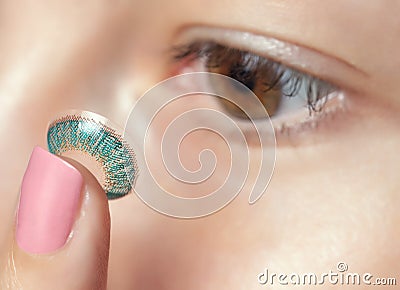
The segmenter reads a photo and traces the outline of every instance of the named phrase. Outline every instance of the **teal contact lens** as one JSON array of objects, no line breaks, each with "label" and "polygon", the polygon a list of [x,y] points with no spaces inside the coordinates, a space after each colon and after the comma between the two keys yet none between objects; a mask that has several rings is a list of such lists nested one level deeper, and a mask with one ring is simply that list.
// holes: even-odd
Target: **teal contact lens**
[{"label": "teal contact lens", "polygon": [[138,171],[135,155],[133,150],[124,139],[122,134],[117,131],[107,119],[97,114],[85,111],[71,111],[66,114],[58,118],[51,122],[48,128],[47,137],[48,148],[51,153],[72,158],[80,162],[88,168],[98,179],[107,195],[108,199],[114,199],[122,197],[131,192],[133,184],[137,177]]}]

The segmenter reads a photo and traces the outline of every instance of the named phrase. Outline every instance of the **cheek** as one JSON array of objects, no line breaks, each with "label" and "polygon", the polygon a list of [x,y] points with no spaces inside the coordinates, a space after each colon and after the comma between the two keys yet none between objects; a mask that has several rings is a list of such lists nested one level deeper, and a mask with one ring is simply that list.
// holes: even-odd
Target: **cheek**
[{"label": "cheek", "polygon": [[[278,149],[277,164],[273,178],[266,195],[260,202],[258,225],[269,229],[269,234],[262,239],[272,241],[274,248],[264,249],[265,258],[271,260],[270,264],[279,268],[281,264],[301,270],[307,269],[311,271],[315,269],[326,271],[330,269],[323,269],[324,265],[330,265],[334,268],[337,262],[343,261],[350,265],[352,271],[362,271],[388,274],[398,271],[399,252],[393,246],[399,243],[400,235],[396,230],[400,217],[398,210],[400,199],[398,192],[400,185],[398,174],[400,167],[400,159],[396,153],[400,145],[400,139],[395,120],[388,118],[375,118],[376,114],[368,114],[356,119],[357,123],[349,124],[348,129],[339,135],[336,141],[303,147]],[[310,258],[317,254],[319,258],[317,263]]]},{"label": "cheek", "polygon": [[[320,137],[316,143],[300,144],[296,147],[285,146],[276,148],[277,158],[275,172],[265,195],[253,205],[246,203],[255,177],[254,168],[250,168],[249,181],[235,200],[222,210],[206,218],[191,220],[172,219],[153,212],[138,202],[131,200],[119,201],[113,205],[114,235],[114,246],[112,250],[111,272],[126,276],[126,281],[146,285],[138,269],[136,277],[120,268],[139,267],[135,261],[140,261],[140,268],[155,269],[164,275],[163,281],[172,285],[178,281],[186,285],[193,285],[200,276],[209,278],[213,286],[219,283],[237,288],[237,276],[244,285],[257,285],[256,276],[267,267],[273,272],[296,273],[312,272],[323,273],[335,270],[338,262],[346,262],[351,272],[369,272],[375,275],[395,276],[399,269],[398,262],[400,254],[396,247],[400,240],[399,232],[395,230],[400,220],[398,209],[400,202],[398,173],[400,169],[400,158],[397,153],[400,143],[396,120],[372,105],[347,120],[347,125],[336,131],[328,130],[329,136],[323,138],[323,131],[317,131]],[[226,149],[218,140],[199,133],[184,141],[181,153],[182,163],[190,170],[198,169],[198,150],[210,147],[223,156]],[[159,120],[154,129],[152,147],[159,143],[165,126],[180,110],[184,111],[195,104],[181,105]],[[192,191],[178,183],[170,183],[171,189],[183,192],[188,197],[200,195],[205,191]],[[216,171],[215,177],[221,182],[226,171]],[[154,146],[154,159],[160,160],[159,149]],[[187,264],[193,265],[189,274],[182,278],[182,273],[187,273]],[[250,148],[252,160],[256,159],[256,149]],[[126,254],[132,255],[131,262],[126,262]],[[149,259],[148,253],[157,253],[153,259]],[[174,260],[174,267],[169,267],[170,260]],[[136,224],[140,215],[140,227]],[[229,164],[222,162],[224,169]],[[155,168],[162,168],[160,162]],[[211,186],[201,188],[209,190]]]}]

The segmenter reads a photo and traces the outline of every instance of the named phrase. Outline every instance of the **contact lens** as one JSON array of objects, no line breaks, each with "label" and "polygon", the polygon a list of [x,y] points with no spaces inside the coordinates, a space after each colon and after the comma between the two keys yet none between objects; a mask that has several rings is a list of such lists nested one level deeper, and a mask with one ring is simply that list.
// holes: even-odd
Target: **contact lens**
[{"label": "contact lens", "polygon": [[96,177],[107,195],[108,199],[114,199],[122,197],[126,195],[131,191],[138,174],[138,170],[134,151],[128,143],[124,140],[123,136],[109,120],[95,113],[84,111],[70,111],[57,118],[49,124],[47,135],[48,150],[52,153],[61,156],[70,157],[86,166]]}]

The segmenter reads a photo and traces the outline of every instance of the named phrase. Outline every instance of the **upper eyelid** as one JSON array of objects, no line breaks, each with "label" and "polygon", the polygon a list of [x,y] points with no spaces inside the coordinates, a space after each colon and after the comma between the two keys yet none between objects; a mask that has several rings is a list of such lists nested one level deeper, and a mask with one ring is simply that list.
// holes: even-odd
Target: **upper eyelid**
[{"label": "upper eyelid", "polygon": [[[205,59],[203,66],[210,68],[216,68],[225,62],[225,58],[233,52],[237,58],[239,52],[242,57],[248,56],[250,60],[256,57],[254,61],[247,62],[248,70],[255,72],[260,68],[262,70],[270,71],[269,77],[265,79],[265,89],[269,90],[279,86],[283,96],[290,97],[297,95],[302,88],[307,90],[307,107],[309,116],[321,112],[328,97],[333,93],[339,94],[343,91],[338,87],[317,77],[314,77],[278,62],[264,58],[248,51],[241,51],[235,48],[227,47],[214,42],[197,41],[187,45],[179,46],[174,48],[174,58],[177,62],[188,58],[190,61],[198,59]],[[209,67],[208,59],[216,52],[219,59],[213,60],[211,66]],[[239,69],[242,73],[245,63],[241,63]],[[251,78],[258,77],[256,72]],[[221,48],[223,52],[217,52]],[[228,76],[235,78],[231,75]]]},{"label": "upper eyelid", "polygon": [[[339,89],[337,87],[317,77],[311,76],[309,74],[287,66],[284,64],[265,58],[259,57],[264,60],[263,64],[267,64],[269,68],[277,73],[277,78],[271,81],[278,83],[282,81],[289,82],[293,80],[293,74],[296,74],[295,78],[300,78],[304,81],[305,79],[311,80],[315,83],[320,83],[327,87],[337,90]],[[205,57],[208,58],[210,53],[211,55],[215,49],[215,45],[220,45],[213,42],[195,42],[187,46],[179,47],[175,47],[176,52],[173,57],[178,61],[187,57],[191,58],[194,54],[194,58],[201,58]],[[256,61],[247,62],[247,65],[250,65],[250,70],[253,65],[254,69],[259,64],[258,59],[259,56],[251,52],[246,51],[244,55],[249,57],[250,61],[254,56],[258,57]],[[228,48],[227,54],[230,51],[239,51],[235,48]],[[288,74],[292,74],[292,77],[286,78],[283,77]],[[213,63],[214,66],[219,64]],[[222,58],[221,62],[225,61]],[[288,95],[292,97],[292,94]],[[194,46],[192,49],[192,44]]]},{"label": "upper eyelid", "polygon": [[[361,88],[360,84],[362,84],[370,77],[369,74],[350,63],[337,57],[310,47],[305,45],[300,45],[280,40],[276,38],[253,33],[235,30],[220,28],[201,26],[195,26],[180,30],[175,39],[176,47],[195,42],[213,42],[230,47],[251,52],[267,58],[271,60],[285,65],[301,72],[330,82],[337,86],[350,91],[357,91],[357,86]],[[347,76],[351,74],[353,83],[349,84]]]}]

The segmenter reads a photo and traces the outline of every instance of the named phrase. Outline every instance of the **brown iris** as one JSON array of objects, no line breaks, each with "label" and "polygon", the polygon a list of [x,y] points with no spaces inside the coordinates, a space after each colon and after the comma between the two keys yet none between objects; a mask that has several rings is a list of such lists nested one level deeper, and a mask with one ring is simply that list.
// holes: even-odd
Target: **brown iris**
[{"label": "brown iris", "polygon": [[[279,107],[282,96],[282,89],[279,82],[282,75],[277,74],[275,68],[270,66],[264,59],[251,53],[229,48],[214,43],[214,47],[209,50],[213,52],[207,55],[206,62],[206,66],[209,72],[218,73],[232,78],[243,84],[255,94],[268,112],[269,116],[273,116]],[[235,116],[241,118],[247,118],[245,113],[237,106],[231,102],[221,99],[222,104],[225,109]],[[227,88],[222,88],[228,93],[245,93],[241,87],[233,85]],[[257,108],[245,107],[250,112],[261,112]],[[260,118],[266,115],[256,116],[262,113],[256,113],[255,118]],[[211,85],[220,85],[215,83]]]}]

